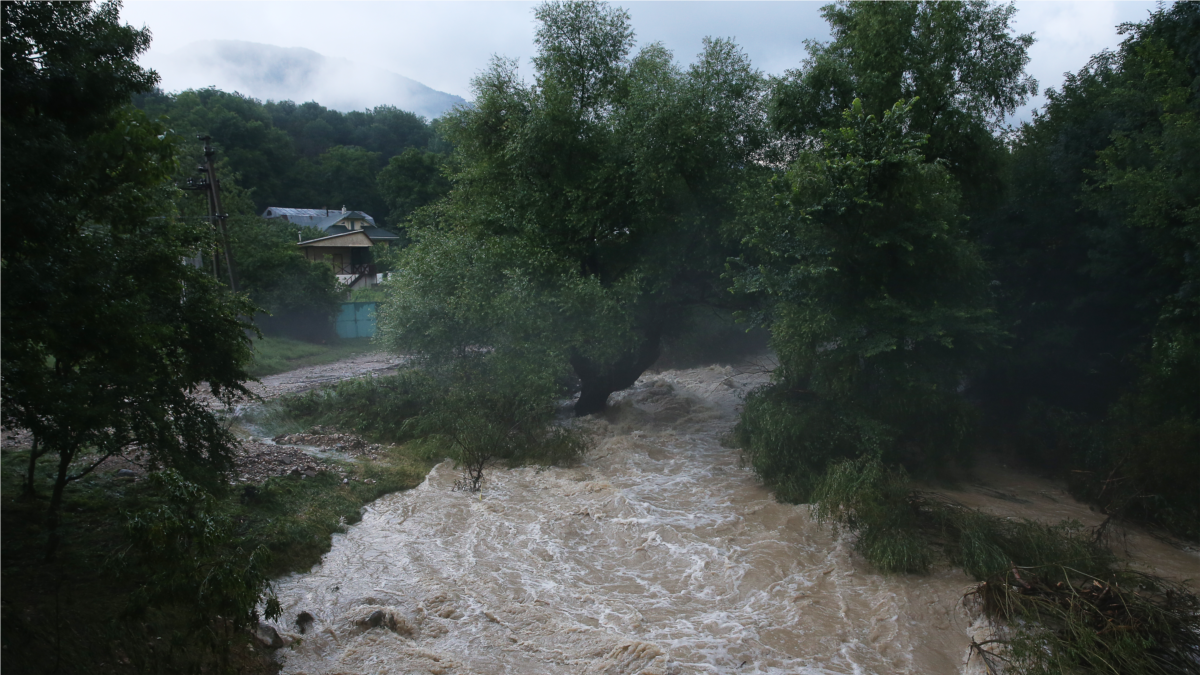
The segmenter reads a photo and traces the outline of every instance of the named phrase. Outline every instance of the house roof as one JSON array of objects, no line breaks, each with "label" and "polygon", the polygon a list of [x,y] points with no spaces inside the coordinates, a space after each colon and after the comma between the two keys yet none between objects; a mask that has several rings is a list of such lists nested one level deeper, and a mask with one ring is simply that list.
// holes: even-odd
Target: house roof
[{"label": "house roof", "polygon": [[317,224],[334,216],[342,217],[351,213],[357,213],[362,218],[366,220],[374,227],[375,221],[371,216],[362,212],[348,212],[343,215],[340,209],[310,209],[270,206],[260,215],[265,218],[279,218],[300,225],[313,225],[324,228]]},{"label": "house roof", "polygon": [[365,213],[358,211],[348,211],[344,213],[339,211],[312,224],[319,229],[325,230],[345,220],[352,219],[358,219],[365,220],[373,227],[375,222]]},{"label": "house roof", "polygon": [[[323,231],[330,236],[338,236],[347,234],[345,226],[338,224],[347,219],[365,220],[368,224],[360,231],[367,234],[371,240],[378,242],[387,242],[400,240],[400,236],[376,226],[374,219],[370,215],[360,211],[349,211],[318,209],[304,209],[281,207],[269,207],[262,213],[262,217],[270,219],[277,218],[302,226],[313,226]],[[329,238],[324,237],[308,241],[318,241]]]},{"label": "house roof", "polygon": [[390,232],[374,226],[366,226],[362,231],[367,234],[374,241],[387,241],[400,240],[399,236]]},{"label": "house roof", "polygon": [[365,232],[360,230],[353,230],[344,232],[314,239],[299,242],[297,245],[301,247],[368,247],[373,246],[372,238]]}]

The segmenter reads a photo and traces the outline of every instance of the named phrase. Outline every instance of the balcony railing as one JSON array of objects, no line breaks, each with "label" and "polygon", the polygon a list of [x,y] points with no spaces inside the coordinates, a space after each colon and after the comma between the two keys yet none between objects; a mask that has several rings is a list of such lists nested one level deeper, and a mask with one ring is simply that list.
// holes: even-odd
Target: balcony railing
[{"label": "balcony railing", "polygon": [[364,275],[372,275],[376,274],[376,267],[372,264],[361,264],[351,265],[342,265],[340,269],[335,266],[334,269],[335,274],[342,275],[353,275],[357,276]]}]

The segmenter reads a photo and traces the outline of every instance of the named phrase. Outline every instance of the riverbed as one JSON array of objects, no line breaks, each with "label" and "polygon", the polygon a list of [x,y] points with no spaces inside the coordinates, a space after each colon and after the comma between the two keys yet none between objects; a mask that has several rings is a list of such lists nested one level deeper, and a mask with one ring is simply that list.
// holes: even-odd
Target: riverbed
[{"label": "riverbed", "polygon": [[[289,644],[276,653],[285,673],[330,674],[522,674],[845,673],[932,674],[983,673],[982,665],[969,659],[969,642],[987,636],[987,625],[962,597],[974,585],[962,571],[944,568],[926,576],[882,576],[854,553],[852,536],[813,521],[808,506],[779,504],[723,441],[731,429],[744,394],[768,380],[766,368],[716,366],[644,375],[632,389],[613,395],[606,415],[581,420],[594,445],[578,467],[490,470],[482,495],[452,490],[459,475],[449,461],[436,466],[418,489],[386,496],[368,507],[361,522],[335,537],[332,549],[312,571],[279,580],[276,586],[285,614],[275,625]],[[989,509],[1029,508],[1032,500],[1013,496],[1020,486],[1008,486],[997,495],[968,490],[957,496]],[[1200,578],[1200,556],[1160,543],[1156,553],[1170,558],[1171,571]],[[1071,510],[1053,494],[1058,516]]]}]

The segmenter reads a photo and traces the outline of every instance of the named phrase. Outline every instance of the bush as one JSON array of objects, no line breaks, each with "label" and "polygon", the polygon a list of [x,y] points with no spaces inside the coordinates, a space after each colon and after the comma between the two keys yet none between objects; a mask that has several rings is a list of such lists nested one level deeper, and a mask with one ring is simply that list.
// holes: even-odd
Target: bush
[{"label": "bush", "polygon": [[493,462],[503,462],[511,466],[532,463],[570,463],[583,454],[585,446],[581,436],[573,430],[553,425],[558,405],[556,393],[560,393],[550,371],[532,373],[521,368],[523,360],[491,352],[461,359],[442,371],[444,388],[419,426],[422,431],[447,441],[455,459],[464,471],[463,487],[475,492],[480,489],[484,469]]},{"label": "bush", "polygon": [[265,333],[316,342],[335,338],[333,319],[341,301],[342,288],[328,264],[308,261],[297,247],[297,230],[295,225],[276,219],[265,219],[248,215],[232,217],[229,224],[230,242],[237,268],[239,289],[247,293],[256,306],[265,312],[257,317],[257,324]]},{"label": "bush", "polygon": [[523,409],[467,397],[448,397],[438,402],[434,411],[422,425],[424,429],[447,440],[457,463],[464,471],[464,479],[458,486],[473,492],[481,489],[485,469],[492,463],[502,462],[512,467],[529,464],[548,465],[569,464],[579,459],[586,451],[586,443],[582,435],[573,429],[553,425],[535,410]]},{"label": "bush", "polygon": [[1200,541],[1200,490],[1196,490],[1196,479],[1200,474],[1200,339],[1184,330],[1158,335],[1149,361],[1136,388],[1120,400],[1110,411],[1102,431],[1103,439],[1078,459],[1073,488],[1078,496],[1098,504],[1108,513],[1125,515],[1159,524],[1178,535]]},{"label": "bush", "polygon": [[267,619],[280,615],[279,603],[271,591],[267,572],[270,556],[266,548],[260,545],[251,548],[241,546],[231,519],[218,513],[216,500],[199,486],[188,482],[175,470],[167,470],[150,475],[151,488],[161,492],[164,498],[157,506],[126,514],[128,535],[139,558],[138,570],[147,573],[130,599],[130,611],[138,616],[151,607],[179,605],[191,608],[197,621],[204,625],[220,616],[237,627],[251,626],[257,619],[256,606],[265,601]]},{"label": "bush", "polygon": [[1105,513],[1160,525],[1176,536],[1200,540],[1200,491],[1195,490],[1195,479],[1200,473],[1200,346],[1192,336],[1160,335],[1136,387],[1112,406],[1104,418],[1097,419],[1046,404],[1036,399],[1029,403],[1019,426],[1017,437],[1021,456],[1051,471],[1069,471],[1071,491],[1079,499],[1098,505]]},{"label": "bush", "polygon": [[504,361],[479,357],[436,374],[416,369],[405,370],[395,376],[343,381],[333,386],[282,399],[258,422],[270,424],[281,416],[306,426],[324,425],[358,433],[371,440],[392,443],[420,440],[446,450],[464,470],[468,489],[479,490],[484,468],[497,461],[512,466],[526,464],[563,464],[577,460],[587,449],[581,434],[553,424],[558,404],[549,389],[537,395],[519,385],[526,381],[518,377],[515,385]]},{"label": "bush", "polygon": [[781,384],[759,389],[748,396],[740,419],[734,430],[734,438],[743,450],[743,458],[775,493],[776,498],[784,502],[798,503],[810,501],[815,487],[832,461],[880,453],[890,442],[894,433],[892,429],[867,417],[801,391],[790,390]]}]

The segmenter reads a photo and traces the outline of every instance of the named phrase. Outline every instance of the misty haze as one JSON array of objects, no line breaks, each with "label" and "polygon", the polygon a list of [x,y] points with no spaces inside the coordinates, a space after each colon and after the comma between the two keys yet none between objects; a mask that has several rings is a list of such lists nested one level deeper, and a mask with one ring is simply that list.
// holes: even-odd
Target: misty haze
[{"label": "misty haze", "polygon": [[158,70],[163,77],[161,85],[167,92],[209,86],[263,100],[306,102],[313,101],[342,112],[370,109],[380,105],[390,105],[432,119],[465,102],[461,97],[434,90],[412,79],[378,68],[338,58],[330,58],[310,49],[277,47],[269,44],[227,40],[206,40],[192,43],[179,50],[147,61],[145,66]]}]

